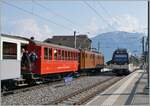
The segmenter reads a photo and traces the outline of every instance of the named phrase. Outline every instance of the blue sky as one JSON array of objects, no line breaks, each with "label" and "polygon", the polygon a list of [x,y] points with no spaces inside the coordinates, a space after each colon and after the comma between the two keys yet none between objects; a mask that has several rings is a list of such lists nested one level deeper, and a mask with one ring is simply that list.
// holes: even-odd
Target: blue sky
[{"label": "blue sky", "polygon": [[[93,37],[98,34],[105,32],[114,31],[116,30],[132,32],[146,32],[147,24],[147,1],[110,1],[112,0],[106,1],[86,1],[86,3],[82,1],[78,0],[77,1],[73,0],[72,1],[66,0],[61,0],[63,1],[58,0],[54,1],[42,0],[29,0],[2,0],[6,2],[1,2],[1,23],[2,29],[1,29],[3,33],[13,34],[25,36],[27,37],[34,36],[39,40],[43,40],[54,35],[68,35],[73,34],[73,30],[75,30],[80,34],[88,34],[89,37]],[[12,7],[12,5],[34,13],[35,14],[43,17],[48,20],[46,21],[31,14],[29,14],[20,10],[16,8]],[[85,4],[87,3],[98,12],[99,16],[91,9]],[[40,7],[37,3],[45,7],[45,8]],[[7,4],[5,3],[9,3],[9,5]]]}]

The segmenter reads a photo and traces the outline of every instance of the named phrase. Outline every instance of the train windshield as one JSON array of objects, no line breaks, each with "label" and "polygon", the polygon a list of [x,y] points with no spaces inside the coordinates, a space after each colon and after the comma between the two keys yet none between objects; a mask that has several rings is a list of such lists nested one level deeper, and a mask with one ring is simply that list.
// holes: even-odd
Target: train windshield
[{"label": "train windshield", "polygon": [[126,54],[118,54],[114,55],[114,61],[123,62],[127,62],[128,60],[128,55]]}]

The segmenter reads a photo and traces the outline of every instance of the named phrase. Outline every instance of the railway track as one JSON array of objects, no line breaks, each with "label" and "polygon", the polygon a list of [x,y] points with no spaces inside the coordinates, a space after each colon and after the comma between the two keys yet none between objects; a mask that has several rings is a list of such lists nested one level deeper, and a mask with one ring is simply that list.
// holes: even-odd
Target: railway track
[{"label": "railway track", "polygon": [[[24,92],[37,89],[43,87],[54,85],[62,83],[64,83],[64,82],[62,79],[58,81],[52,81],[40,84],[36,85],[32,85],[32,86],[29,85],[22,87],[11,90],[6,91],[2,92],[1,93],[2,98],[4,96],[5,96],[18,93],[23,92]],[[81,74],[80,78],[85,77],[88,75],[82,74]],[[108,73],[109,72],[103,72],[100,74],[104,75]]]},{"label": "railway track", "polygon": [[113,77],[111,78],[110,78],[104,81],[101,81],[93,85],[83,89],[78,90],[70,94],[63,97],[57,99],[47,104],[43,104],[46,105],[81,105],[88,101],[89,99],[93,97],[97,94],[103,91],[107,88],[112,85],[124,77]]},{"label": "railway track", "polygon": [[1,92],[2,96],[1,94],[2,98],[3,96],[7,96],[12,94],[16,94],[22,92],[24,92],[32,90],[36,90],[36,89],[44,87],[53,85],[61,83],[63,83],[62,79],[61,81],[51,82],[49,82],[37,85],[31,86],[25,86],[21,88],[15,88],[17,89],[7,91]]}]

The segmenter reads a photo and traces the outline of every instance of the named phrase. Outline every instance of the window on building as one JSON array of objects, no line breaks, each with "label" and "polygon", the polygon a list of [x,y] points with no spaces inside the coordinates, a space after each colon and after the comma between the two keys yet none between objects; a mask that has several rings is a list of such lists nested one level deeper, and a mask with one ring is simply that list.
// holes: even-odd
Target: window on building
[{"label": "window on building", "polygon": [[15,43],[3,42],[3,59],[17,59],[17,44]]},{"label": "window on building", "polygon": [[44,48],[44,59],[48,59],[48,48]]},{"label": "window on building", "polygon": [[49,48],[49,60],[52,60],[52,48]]}]

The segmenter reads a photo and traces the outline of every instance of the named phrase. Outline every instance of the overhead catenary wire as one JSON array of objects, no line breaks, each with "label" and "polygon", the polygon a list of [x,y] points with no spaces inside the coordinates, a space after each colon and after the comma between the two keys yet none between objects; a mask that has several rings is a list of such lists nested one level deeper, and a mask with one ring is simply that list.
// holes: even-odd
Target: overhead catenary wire
[{"label": "overhead catenary wire", "polygon": [[[120,19],[116,17],[112,17],[112,16],[108,11],[102,4],[100,1],[97,1],[98,4],[104,11],[109,17],[114,18],[120,22],[118,23],[121,23]],[[117,23],[115,23],[119,25],[118,26],[120,25]]]},{"label": "overhead catenary wire", "polygon": [[87,2],[85,1],[83,1],[93,12],[105,22],[111,29],[115,29],[111,24],[106,21],[100,13]]},{"label": "overhead catenary wire", "polygon": [[58,16],[62,18],[66,21],[73,25],[74,26],[78,27],[78,25],[76,25],[76,23],[71,20],[63,15],[59,13],[54,12],[52,9],[48,8],[45,6],[39,3],[34,0],[33,2],[40,7],[46,10],[47,11],[52,13],[53,15]]},{"label": "overhead catenary wire", "polygon": [[57,23],[51,20],[39,15],[35,13],[32,12],[34,11],[29,11],[20,7],[17,6],[13,4],[9,3],[5,1],[0,0],[2,1],[1,2],[15,8],[26,13],[33,15],[43,20],[51,23],[56,25],[57,26],[67,30],[73,30],[69,27],[67,27],[63,25]]}]

